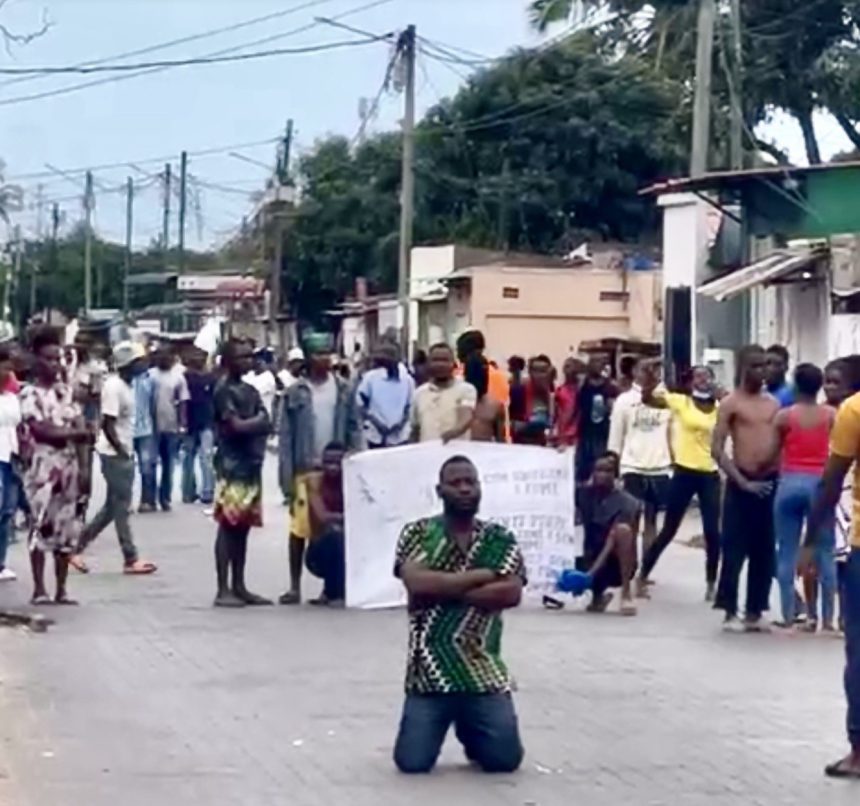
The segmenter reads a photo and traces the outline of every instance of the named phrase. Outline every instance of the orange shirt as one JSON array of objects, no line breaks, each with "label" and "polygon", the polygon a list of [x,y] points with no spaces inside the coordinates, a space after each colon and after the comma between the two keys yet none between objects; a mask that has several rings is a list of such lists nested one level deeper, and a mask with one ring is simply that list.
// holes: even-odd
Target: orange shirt
[{"label": "orange shirt", "polygon": [[493,399],[502,404],[507,408],[510,402],[510,387],[507,374],[498,368],[488,365],[488,393]]},{"label": "orange shirt", "polygon": [[[488,363],[488,395],[494,400],[502,404],[504,408],[505,430],[507,441],[510,442],[510,423],[508,410],[510,402],[510,386],[507,373]],[[458,377],[463,377],[463,365],[458,361],[455,372]]]}]

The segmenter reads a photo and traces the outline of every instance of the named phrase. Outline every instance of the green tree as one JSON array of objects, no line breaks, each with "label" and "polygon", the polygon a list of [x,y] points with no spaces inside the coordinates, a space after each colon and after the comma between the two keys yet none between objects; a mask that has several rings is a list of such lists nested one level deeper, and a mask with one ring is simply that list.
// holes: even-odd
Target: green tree
[{"label": "green tree", "polygon": [[[821,162],[821,153],[812,117],[816,109],[829,110],[855,145],[860,144],[856,100],[860,95],[860,56],[857,33],[860,16],[860,0],[816,0],[804,3],[793,0],[758,0],[741,4],[743,67],[743,106],[748,139],[761,149],[773,150],[754,138],[753,129],[775,109],[783,109],[796,119],[803,135],[808,162]],[[583,9],[592,13],[591,21],[603,37],[626,52],[635,52],[675,80],[689,83],[693,78],[697,0],[531,0],[527,8],[533,26],[541,32],[556,23],[573,20]],[[731,76],[735,67],[731,46],[731,25],[725,5],[718,4],[716,65],[714,91],[715,105],[720,109],[730,109]],[[718,115],[715,124],[719,138],[724,136],[725,121]]]},{"label": "green tree", "polygon": [[[642,185],[682,170],[687,148],[685,87],[656,72],[636,54],[618,56],[597,37],[585,33],[547,51],[520,51],[476,75],[453,97],[431,108],[416,130],[416,243],[458,242],[478,246],[561,254],[584,237],[635,240],[655,233],[654,206],[637,195]],[[352,291],[356,276],[366,276],[373,291],[395,290],[399,236],[400,138],[395,132],[374,136],[356,148],[340,136],[324,140],[298,164],[300,199],[289,237],[284,272],[286,293],[301,318],[312,318]]]}]

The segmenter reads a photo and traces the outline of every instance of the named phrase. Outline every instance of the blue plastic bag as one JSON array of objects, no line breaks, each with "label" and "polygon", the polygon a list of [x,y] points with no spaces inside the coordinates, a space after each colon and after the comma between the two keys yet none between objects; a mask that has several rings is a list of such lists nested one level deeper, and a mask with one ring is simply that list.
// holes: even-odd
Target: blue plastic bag
[{"label": "blue plastic bag", "polygon": [[592,588],[593,581],[593,577],[587,573],[573,569],[566,569],[559,574],[556,584],[556,590],[564,593],[568,593],[575,597],[582,595]]}]

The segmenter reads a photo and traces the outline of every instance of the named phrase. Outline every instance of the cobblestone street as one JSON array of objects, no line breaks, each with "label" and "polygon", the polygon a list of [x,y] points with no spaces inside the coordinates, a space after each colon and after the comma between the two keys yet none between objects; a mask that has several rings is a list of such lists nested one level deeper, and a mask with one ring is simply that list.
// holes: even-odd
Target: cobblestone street
[{"label": "cobblestone street", "polygon": [[[0,629],[0,805],[5,806],[267,806],[271,804],[376,806],[569,804],[830,804],[857,803],[858,789],[823,778],[822,766],[843,751],[842,642],[826,638],[722,635],[718,617],[702,603],[702,552],[674,545],[658,570],[654,601],[644,605],[638,618],[589,617],[576,608],[553,614],[529,607],[507,617],[506,654],[519,685],[518,706],[528,757],[519,775],[491,778],[470,770],[451,738],[438,771],[428,778],[407,779],[396,774],[389,758],[400,705],[406,630],[403,612],[321,612],[309,607],[226,612],[213,610],[212,523],[198,508],[177,505],[173,515],[134,516],[133,525],[143,553],[160,564],[160,573],[151,579],[123,577],[113,529],[101,536],[93,550],[94,573],[71,580],[82,607],[49,612],[58,622],[46,635]],[[250,578],[256,590],[275,597],[286,584],[285,516],[270,476],[266,528],[253,536]],[[30,592],[23,545],[15,545],[9,562],[22,578],[0,588],[0,607],[23,605]]]}]

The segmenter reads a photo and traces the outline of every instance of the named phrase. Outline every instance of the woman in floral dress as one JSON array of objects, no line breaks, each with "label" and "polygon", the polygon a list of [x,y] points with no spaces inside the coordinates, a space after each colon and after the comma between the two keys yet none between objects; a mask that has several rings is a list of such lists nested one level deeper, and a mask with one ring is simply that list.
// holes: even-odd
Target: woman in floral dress
[{"label": "woman in floral dress", "polygon": [[83,483],[78,447],[91,439],[91,431],[86,428],[79,405],[73,399],[71,389],[61,379],[61,353],[59,332],[53,329],[38,331],[32,341],[34,361],[32,383],[21,391],[22,448],[27,464],[23,479],[24,489],[32,510],[29,544],[34,583],[33,604],[44,604],[50,602],[44,579],[46,552],[54,555],[56,578],[55,604],[76,604],[68,595],[66,587],[70,557],[76,549],[82,521],[76,510]]}]

